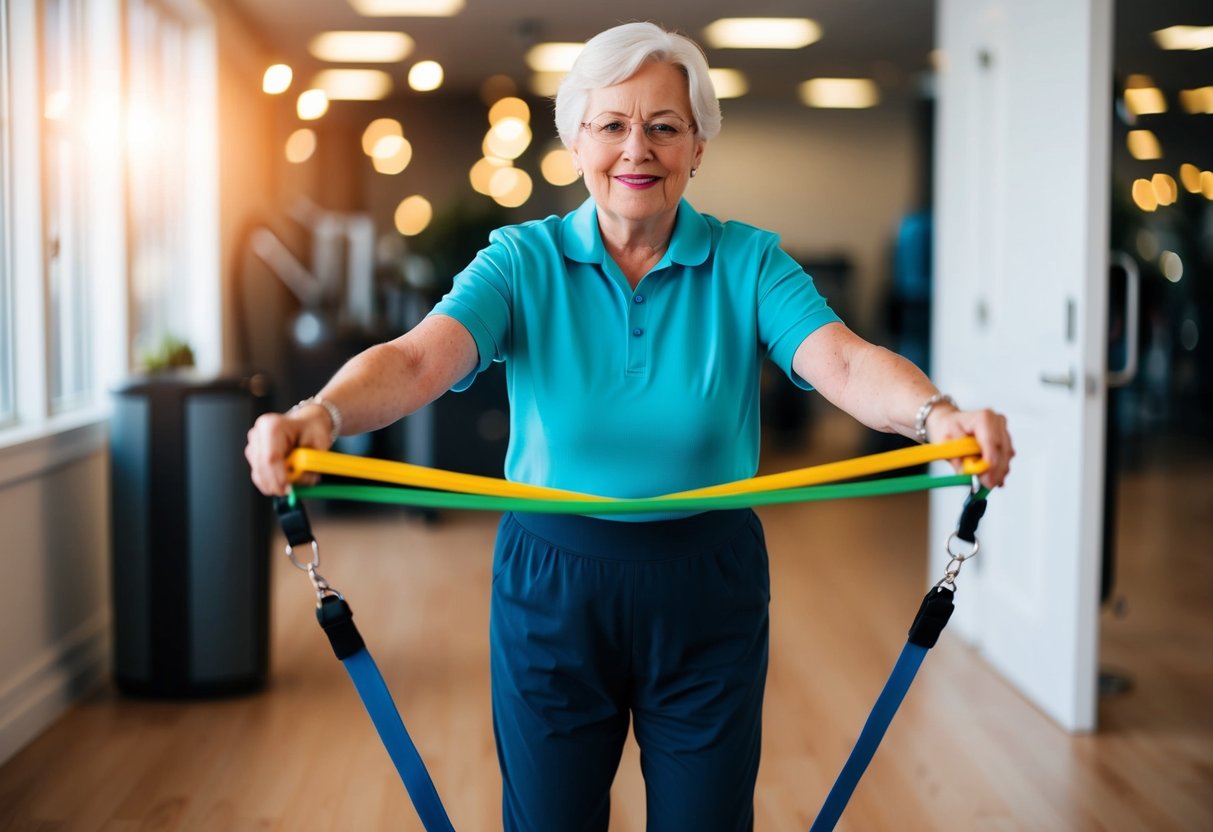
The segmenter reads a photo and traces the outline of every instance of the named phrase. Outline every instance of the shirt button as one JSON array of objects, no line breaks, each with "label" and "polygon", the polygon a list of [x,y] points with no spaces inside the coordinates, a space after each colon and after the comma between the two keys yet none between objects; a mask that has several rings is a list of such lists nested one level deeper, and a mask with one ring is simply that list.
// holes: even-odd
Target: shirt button
[{"label": "shirt button", "polygon": [[640,304],[645,301],[645,297],[641,294],[634,295],[634,303]]},{"label": "shirt button", "polygon": [[632,334],[635,336],[639,336],[643,335],[644,329],[637,327],[632,330]]}]

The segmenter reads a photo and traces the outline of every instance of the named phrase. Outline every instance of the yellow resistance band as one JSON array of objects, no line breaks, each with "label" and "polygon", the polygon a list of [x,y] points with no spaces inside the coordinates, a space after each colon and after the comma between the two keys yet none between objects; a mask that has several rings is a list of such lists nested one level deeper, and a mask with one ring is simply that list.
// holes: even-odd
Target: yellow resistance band
[{"label": "yellow resistance band", "polygon": [[[299,447],[287,459],[287,473],[293,482],[307,472],[344,476],[410,486],[493,496],[533,498],[548,500],[584,500],[608,502],[617,499],[572,491],[512,482],[503,479],[441,470],[400,462],[368,458]],[[655,499],[747,494],[813,485],[860,477],[939,460],[959,458],[964,460],[963,473],[973,475],[983,473],[989,465],[980,458],[981,448],[974,438],[967,437],[946,442],[922,445],[691,490],[664,495]]]}]

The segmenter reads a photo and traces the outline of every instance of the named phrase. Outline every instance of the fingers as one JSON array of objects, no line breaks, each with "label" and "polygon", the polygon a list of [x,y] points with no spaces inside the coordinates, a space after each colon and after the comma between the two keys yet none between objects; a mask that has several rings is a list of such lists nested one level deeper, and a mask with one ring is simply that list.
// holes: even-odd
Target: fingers
[{"label": "fingers", "polygon": [[[970,435],[976,438],[982,449],[982,460],[988,464],[988,470],[978,476],[979,482],[988,489],[1002,486],[1010,470],[1010,463],[1015,454],[1005,415],[987,409],[970,411],[955,411],[947,414],[941,421],[940,429],[941,439],[950,439]],[[952,460],[953,467],[959,472],[962,464],[959,460]]]},{"label": "fingers", "polygon": [[[254,485],[266,496],[285,496],[292,481],[285,462],[291,452],[300,447],[327,449],[331,441],[327,412],[317,407],[290,414],[271,413],[260,416],[248,432],[245,453]],[[297,480],[302,484],[314,484],[319,478],[314,474],[306,474]]]},{"label": "fingers", "polygon": [[285,461],[288,454],[297,444],[297,431],[292,430],[291,421],[280,414],[265,414],[260,416],[248,432],[245,456],[250,468],[251,479],[260,492],[268,496],[285,495],[290,483],[287,473]]},{"label": "fingers", "polygon": [[971,433],[978,441],[982,448],[982,457],[990,466],[989,470],[979,476],[979,480],[984,487],[993,488],[1003,485],[1010,468],[1010,463],[1015,453],[1004,415],[988,410],[971,411]]}]

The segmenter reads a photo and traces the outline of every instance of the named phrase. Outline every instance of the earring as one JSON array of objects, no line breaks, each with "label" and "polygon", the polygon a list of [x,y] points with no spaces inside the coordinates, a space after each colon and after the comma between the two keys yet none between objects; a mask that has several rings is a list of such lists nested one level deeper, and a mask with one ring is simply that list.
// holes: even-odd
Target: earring
[{"label": "earring", "polygon": [[697,168],[691,168],[690,171],[689,175],[692,179],[693,178],[695,177],[697,172]]},{"label": "earring", "polygon": [[576,172],[577,177],[580,178],[583,176],[583,172],[581,169],[577,169]]}]

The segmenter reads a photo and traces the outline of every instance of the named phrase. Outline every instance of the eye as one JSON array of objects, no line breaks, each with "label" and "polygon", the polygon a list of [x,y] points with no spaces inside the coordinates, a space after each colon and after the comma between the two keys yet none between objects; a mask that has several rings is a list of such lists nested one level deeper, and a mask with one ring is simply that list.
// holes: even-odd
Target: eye
[{"label": "eye", "polygon": [[681,126],[674,122],[657,121],[649,124],[649,131],[653,134],[665,136],[677,136],[681,131]]},{"label": "eye", "polygon": [[616,120],[599,122],[596,126],[599,132],[606,134],[613,134],[623,132],[627,130],[627,126],[622,121]]}]

